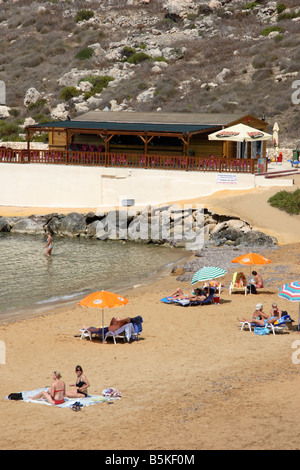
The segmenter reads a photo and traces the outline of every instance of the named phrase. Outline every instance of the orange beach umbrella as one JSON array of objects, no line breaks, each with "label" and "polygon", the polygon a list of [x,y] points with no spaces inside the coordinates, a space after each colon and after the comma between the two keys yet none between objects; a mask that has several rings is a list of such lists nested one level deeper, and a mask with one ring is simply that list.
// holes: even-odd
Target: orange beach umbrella
[{"label": "orange beach umbrella", "polygon": [[252,253],[249,253],[242,255],[232,260],[233,263],[238,263],[246,265],[262,265],[271,263],[271,261],[267,258],[258,254]]},{"label": "orange beach umbrella", "polygon": [[108,307],[109,308],[120,307],[127,304],[130,301],[120,295],[110,292],[101,290],[103,291],[98,291],[90,294],[79,302],[78,305],[85,307],[98,308],[102,308],[102,339],[104,342],[104,308]]}]

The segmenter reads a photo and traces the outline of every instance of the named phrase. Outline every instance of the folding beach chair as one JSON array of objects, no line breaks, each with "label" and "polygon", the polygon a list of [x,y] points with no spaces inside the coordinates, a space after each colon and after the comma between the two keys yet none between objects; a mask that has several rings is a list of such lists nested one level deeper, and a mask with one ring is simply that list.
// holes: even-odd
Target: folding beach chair
[{"label": "folding beach chair", "polygon": [[237,284],[237,278],[238,272],[235,272],[233,276],[233,278],[230,284],[229,288],[229,292],[230,296],[234,291],[240,292],[244,292],[245,296],[247,295],[247,285],[241,287],[234,285]]},{"label": "folding beach chair", "polygon": [[273,324],[271,323],[267,323],[263,326],[258,325],[254,323],[246,321],[242,322],[240,322],[241,324],[241,330],[244,330],[245,327],[248,327],[250,332],[256,328],[260,329],[267,328],[275,335],[277,331],[277,333],[281,333],[288,329],[288,328],[287,324],[290,323],[290,325],[293,321],[289,315],[284,315]]},{"label": "folding beach chair", "polygon": [[105,336],[105,340],[107,340],[107,338],[112,337],[115,345],[116,343],[116,339],[123,339],[124,342],[130,342],[131,339],[136,340],[137,340],[140,333],[141,332],[136,332],[134,328],[133,323],[130,322],[113,332],[114,331],[108,331]]}]

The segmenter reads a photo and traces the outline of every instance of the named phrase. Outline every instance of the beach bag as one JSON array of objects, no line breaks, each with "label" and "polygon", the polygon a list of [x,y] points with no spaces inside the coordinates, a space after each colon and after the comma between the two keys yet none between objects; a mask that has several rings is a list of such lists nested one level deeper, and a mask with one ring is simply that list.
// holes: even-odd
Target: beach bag
[{"label": "beach bag", "polygon": [[10,393],[12,394],[8,395],[8,399],[13,400],[23,400],[23,398],[22,393]]},{"label": "beach bag", "polygon": [[103,396],[104,396],[108,398],[120,398],[122,395],[120,391],[115,388],[111,387],[102,391]]},{"label": "beach bag", "polygon": [[267,335],[271,332],[270,331],[267,327],[255,327],[254,329],[254,333],[258,335]]}]

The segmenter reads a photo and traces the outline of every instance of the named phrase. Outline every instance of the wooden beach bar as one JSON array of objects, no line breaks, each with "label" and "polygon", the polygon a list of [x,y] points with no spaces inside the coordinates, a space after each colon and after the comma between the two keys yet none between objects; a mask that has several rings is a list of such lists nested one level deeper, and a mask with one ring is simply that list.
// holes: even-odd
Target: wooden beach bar
[{"label": "wooden beach bar", "polygon": [[[27,136],[27,150],[0,148],[0,162],[35,163],[65,165],[93,166],[195,171],[204,171],[254,173],[258,172],[258,160],[266,156],[266,142],[253,142],[243,145],[237,142],[209,141],[208,135],[236,124],[242,123],[266,133],[268,122],[249,115],[243,116],[227,114],[169,113],[155,112],[149,113],[127,112],[92,111],[70,120],[31,125],[26,128]],[[39,150],[31,149],[31,142],[36,133],[48,133],[49,150]]]}]

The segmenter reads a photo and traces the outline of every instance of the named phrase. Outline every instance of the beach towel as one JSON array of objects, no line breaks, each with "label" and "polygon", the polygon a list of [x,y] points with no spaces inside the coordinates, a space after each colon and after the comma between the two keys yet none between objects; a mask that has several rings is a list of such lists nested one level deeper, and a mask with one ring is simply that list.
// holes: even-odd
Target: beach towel
[{"label": "beach towel", "polygon": [[127,324],[122,326],[122,327],[115,331],[108,331],[105,336],[105,340],[106,339],[111,336],[117,336],[124,332],[125,332],[125,336],[127,340],[127,342],[130,342],[131,337],[132,339],[135,338],[135,333],[134,328],[132,323],[127,323]]},{"label": "beach towel", "polygon": [[173,303],[174,303],[174,298],[169,297],[165,297],[161,299],[161,301],[168,304]]},{"label": "beach towel", "polygon": [[[34,390],[30,391],[25,391],[21,392],[23,397],[23,402],[41,404],[63,408],[72,408],[75,403],[79,401],[83,408],[84,407],[101,403],[106,402],[110,402],[115,399],[120,399],[121,395],[120,393],[113,396],[107,395],[88,395],[87,397],[79,398],[65,398],[64,404],[56,405],[52,405],[43,399],[33,400],[29,399],[30,396],[36,396],[39,392],[48,390],[48,387],[45,388],[38,388]],[[8,395],[5,399],[9,399]]]},{"label": "beach towel", "polygon": [[282,315],[281,318],[280,318],[273,324],[276,325],[283,325],[281,324],[292,322],[292,320],[290,316],[291,315],[285,314],[287,315]]},{"label": "beach towel", "polygon": [[140,315],[130,319],[130,321],[133,325],[134,331],[136,334],[140,334],[142,331],[142,327],[143,319]]}]

